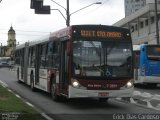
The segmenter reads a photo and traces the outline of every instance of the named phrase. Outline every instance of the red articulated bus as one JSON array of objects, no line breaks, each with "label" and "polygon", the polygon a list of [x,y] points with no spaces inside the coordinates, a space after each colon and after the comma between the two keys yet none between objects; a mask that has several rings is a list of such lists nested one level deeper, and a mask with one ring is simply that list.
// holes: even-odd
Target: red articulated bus
[{"label": "red articulated bus", "polygon": [[32,90],[39,89],[51,93],[54,100],[60,100],[62,96],[68,98],[97,98],[103,101],[107,100],[109,98],[122,97],[131,97],[134,89],[133,82],[133,60],[132,56],[133,52],[132,47],[132,42],[130,33],[128,29],[111,26],[99,25],[74,25],[64,29],[54,32],[44,38],[38,39],[38,41],[28,42],[25,43],[16,47],[15,56],[16,65],[17,71],[17,80],[30,85]]}]

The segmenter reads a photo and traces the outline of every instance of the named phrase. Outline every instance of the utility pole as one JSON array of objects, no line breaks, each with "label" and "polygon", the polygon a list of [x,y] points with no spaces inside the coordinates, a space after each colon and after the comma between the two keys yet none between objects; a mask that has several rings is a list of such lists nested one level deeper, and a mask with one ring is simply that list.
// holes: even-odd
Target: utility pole
[{"label": "utility pole", "polygon": [[31,4],[30,7],[31,9],[35,9],[35,13],[38,14],[50,14],[50,10],[57,10],[62,16],[66,21],[67,28],[69,25],[70,27],[70,18],[72,14],[77,13],[77,12],[86,8],[95,4],[103,4],[100,2],[96,2],[86,6],[70,14],[70,12],[69,8],[70,10],[69,5],[69,0],[65,0],[67,1],[67,8],[64,7],[55,1],[54,0],[50,0],[62,8],[66,11],[66,18],[59,9],[50,9],[50,6],[46,6],[46,4],[44,7],[43,2],[43,0],[31,0]]},{"label": "utility pole", "polygon": [[69,0],[67,0],[67,8],[66,12],[67,18],[66,23],[67,27],[70,26],[70,15],[69,11],[70,13],[69,8]]},{"label": "utility pole", "polygon": [[157,45],[159,45],[159,31],[158,20],[157,7],[157,0],[155,0],[155,16],[156,28],[156,33]]}]

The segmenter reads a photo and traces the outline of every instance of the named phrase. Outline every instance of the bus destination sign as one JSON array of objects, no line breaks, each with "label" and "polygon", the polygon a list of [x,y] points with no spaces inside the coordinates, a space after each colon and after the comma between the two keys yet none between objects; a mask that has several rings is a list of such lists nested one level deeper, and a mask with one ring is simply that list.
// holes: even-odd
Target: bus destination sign
[{"label": "bus destination sign", "polygon": [[81,30],[80,33],[81,36],[84,37],[96,37],[109,38],[122,38],[122,33],[121,32],[117,32],[116,30],[116,32],[112,31],[101,31],[87,30]]}]

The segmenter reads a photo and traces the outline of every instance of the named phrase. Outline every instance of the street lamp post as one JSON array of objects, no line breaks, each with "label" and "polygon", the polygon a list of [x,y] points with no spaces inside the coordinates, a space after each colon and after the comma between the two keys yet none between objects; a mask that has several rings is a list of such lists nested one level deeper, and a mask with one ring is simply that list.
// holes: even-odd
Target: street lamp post
[{"label": "street lamp post", "polygon": [[69,0],[67,0],[67,8],[66,13],[67,17],[66,24],[68,26],[70,26],[70,17],[69,4]]},{"label": "street lamp post", "polygon": [[158,20],[157,7],[157,0],[155,0],[155,16],[156,28],[156,34],[157,44],[159,44],[159,33]]},{"label": "street lamp post", "polygon": [[66,16],[68,17],[65,18],[61,11],[58,9],[50,9],[53,10],[58,10],[66,21],[66,25],[69,26],[70,26],[70,16],[75,13],[86,8],[95,4],[103,4],[100,2],[96,2],[86,6],[70,14],[69,7],[69,0],[67,0],[67,8],[64,7],[58,3],[53,0],[50,0],[55,3],[59,6],[63,8],[66,12]]}]

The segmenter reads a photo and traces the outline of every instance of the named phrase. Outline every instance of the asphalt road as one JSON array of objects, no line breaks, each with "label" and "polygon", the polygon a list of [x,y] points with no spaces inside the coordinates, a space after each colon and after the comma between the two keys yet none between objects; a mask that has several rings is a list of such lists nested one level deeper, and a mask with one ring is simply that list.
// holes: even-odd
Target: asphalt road
[{"label": "asphalt road", "polygon": [[[160,111],[159,111],[152,109],[139,105],[132,104],[124,101],[119,101],[115,99],[109,99],[109,101],[105,103],[101,103],[96,100],[90,99],[80,99],[65,101],[60,103],[52,101],[50,95],[46,93],[41,91],[34,92],[33,93],[29,87],[23,84],[19,84],[16,79],[16,76],[14,71],[9,71],[9,69],[5,68],[1,69],[0,70],[0,80],[6,83],[11,90],[12,90],[31,103],[43,112],[47,114],[53,118],[55,120],[95,120],[120,119],[124,118],[125,119],[129,117],[131,120],[131,117],[138,119],[140,114],[158,114]],[[160,114],[159,113],[159,118],[160,116]]]}]

